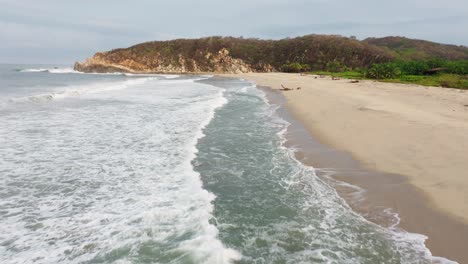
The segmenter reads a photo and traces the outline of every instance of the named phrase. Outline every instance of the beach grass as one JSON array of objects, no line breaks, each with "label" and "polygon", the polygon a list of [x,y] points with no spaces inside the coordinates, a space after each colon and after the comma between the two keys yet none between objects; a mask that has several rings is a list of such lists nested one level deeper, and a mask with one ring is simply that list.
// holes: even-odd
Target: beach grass
[{"label": "beach grass", "polygon": [[[450,74],[441,73],[436,75],[401,75],[395,78],[377,80],[383,82],[395,83],[412,84],[416,84],[424,86],[431,86],[449,88],[464,89],[468,89],[468,75]],[[354,71],[336,72],[318,71],[314,71],[309,74],[325,75],[349,79],[363,80],[365,79],[372,80],[376,79],[367,78],[364,72]]]},{"label": "beach grass", "polygon": [[351,71],[337,72],[319,71],[313,71],[315,72],[311,72],[311,74],[322,75],[327,75],[344,78],[351,79],[366,79],[364,73],[356,71]]}]

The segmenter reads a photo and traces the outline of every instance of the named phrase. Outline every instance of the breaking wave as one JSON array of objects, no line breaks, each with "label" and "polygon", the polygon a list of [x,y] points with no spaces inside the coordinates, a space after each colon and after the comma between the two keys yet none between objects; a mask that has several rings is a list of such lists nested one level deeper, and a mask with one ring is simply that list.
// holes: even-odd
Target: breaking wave
[{"label": "breaking wave", "polygon": [[120,82],[103,83],[101,82],[97,83],[78,86],[64,87],[55,89],[56,91],[48,93],[42,94],[33,95],[29,96],[10,99],[11,102],[43,102],[70,97],[76,97],[84,95],[109,91],[126,89],[133,86],[143,84],[148,81],[155,79],[153,78],[139,78],[137,79],[133,79]]},{"label": "breaking wave", "polygon": [[[103,75],[117,75],[141,77],[143,76],[148,77],[159,77],[165,79],[173,79],[181,77],[179,76],[181,75],[174,74],[140,73],[123,73],[119,72],[103,73],[86,73],[77,71],[72,68],[60,68],[56,67],[54,68],[39,68],[21,69],[17,69],[17,71],[25,73],[44,73],[67,74],[80,74]],[[205,77],[209,78],[213,76],[208,75],[204,75],[201,77]]]}]

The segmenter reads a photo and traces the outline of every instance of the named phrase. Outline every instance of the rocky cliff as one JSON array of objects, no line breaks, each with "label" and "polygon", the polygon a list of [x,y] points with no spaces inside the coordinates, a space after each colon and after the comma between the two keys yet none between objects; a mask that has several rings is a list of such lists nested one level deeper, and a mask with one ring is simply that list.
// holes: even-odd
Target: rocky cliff
[{"label": "rocky cliff", "polygon": [[76,63],[75,69],[84,72],[116,72],[149,73],[235,73],[280,71],[286,69],[289,64],[298,64],[306,66],[304,69],[333,71],[337,68],[345,70],[354,69],[365,69],[376,63],[382,63],[397,60],[414,60],[416,55],[423,54],[422,59],[436,58],[456,60],[468,59],[468,48],[446,45],[417,40],[398,38],[369,39],[362,41],[353,38],[331,35],[308,35],[302,37],[273,40],[250,39],[227,37],[212,37],[196,39],[179,39],[168,41],[155,41],[138,44],[128,48],[96,53],[93,57],[82,63]]},{"label": "rocky cliff", "polygon": [[368,66],[374,63],[389,61],[393,58],[392,54],[384,49],[361,42],[355,39],[338,36],[309,35],[302,37],[279,40],[267,40],[226,37],[212,37],[197,39],[179,39],[168,41],[157,41],[142,43],[128,48],[96,53],[93,57],[82,63],[76,63],[75,69],[84,72],[121,72],[144,73],[154,72],[161,73],[200,73],[204,72],[225,73],[266,72],[279,71],[284,64],[293,63],[300,63],[310,65],[312,69],[322,69],[326,67],[328,62],[332,61],[351,68]]},{"label": "rocky cliff", "polygon": [[[233,58],[225,47],[215,53],[207,52],[203,55],[203,60],[187,57],[181,54],[177,54],[177,60],[168,60],[168,58],[157,52],[152,56],[138,56],[138,55],[120,51],[102,52],[96,53],[92,58],[88,58],[84,63],[79,62],[75,63],[74,69],[81,72],[117,72],[140,73],[204,73],[208,72],[217,73],[246,73],[260,70],[258,66],[254,69],[251,65],[245,62],[241,59]],[[267,72],[273,71],[273,67],[266,64],[261,66],[261,72]]]}]

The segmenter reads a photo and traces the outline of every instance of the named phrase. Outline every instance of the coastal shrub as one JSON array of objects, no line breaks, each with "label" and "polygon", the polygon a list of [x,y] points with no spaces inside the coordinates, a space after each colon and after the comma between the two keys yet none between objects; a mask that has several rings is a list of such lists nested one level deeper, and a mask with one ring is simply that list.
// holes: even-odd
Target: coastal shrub
[{"label": "coastal shrub", "polygon": [[327,62],[325,70],[329,72],[337,73],[338,72],[343,72],[347,70],[348,70],[347,67],[340,62],[338,61],[329,61],[331,62]]},{"label": "coastal shrub", "polygon": [[350,79],[363,79],[364,75],[362,71],[356,70],[354,71],[346,71],[342,72],[337,76]]},{"label": "coastal shrub", "polygon": [[429,60],[426,60],[425,62],[428,66],[430,69],[435,68],[445,67],[445,65],[448,61],[449,60],[445,60],[438,58],[433,58]]},{"label": "coastal shrub", "polygon": [[439,76],[437,76],[437,80],[442,87],[451,88],[468,89],[468,80],[466,76],[459,75],[453,74],[443,74]]},{"label": "coastal shrub", "polygon": [[429,60],[422,60],[402,61],[398,61],[393,63],[401,70],[401,74],[408,75],[426,75],[430,74],[430,70],[434,69],[438,69],[438,71],[434,73],[440,72],[444,73],[465,75],[468,74],[468,60],[461,60],[453,61],[438,59],[433,59]]},{"label": "coastal shrub", "polygon": [[468,76],[466,75],[440,73],[435,75],[402,75],[398,78],[389,80],[389,81],[394,82],[414,84],[417,84],[425,86],[429,86],[442,87],[462,89],[468,89]]},{"label": "coastal shrub", "polygon": [[349,79],[364,79],[365,75],[364,77],[365,72],[356,70],[357,71],[346,71],[335,73],[334,73],[327,71],[314,71],[310,73],[312,73],[318,75],[332,75],[338,77]]},{"label": "coastal shrub", "polygon": [[468,73],[468,60],[464,60],[462,61],[448,61],[444,64],[445,72],[448,73],[454,74],[467,75]]},{"label": "coastal shrub", "polygon": [[311,70],[310,66],[306,64],[301,64],[296,62],[296,63],[283,64],[281,67],[281,71],[283,72],[294,73],[302,72],[306,72]]},{"label": "coastal shrub", "polygon": [[392,79],[397,77],[401,75],[401,71],[397,65],[393,63],[385,63],[383,64],[375,64],[368,69],[366,73],[366,77],[368,78],[375,79]]},{"label": "coastal shrub", "polygon": [[[453,60],[468,59],[468,53],[466,47],[462,46],[450,45],[443,44],[422,40],[410,39],[402,37],[386,37],[382,38],[371,38],[364,40],[365,42],[382,47],[386,47],[399,55],[402,60],[431,60],[434,58],[439,58],[447,60]],[[441,66],[435,66],[434,69]]]},{"label": "coastal shrub", "polygon": [[404,62],[396,63],[397,67],[400,69],[402,74],[411,75],[424,75],[431,68],[437,68],[435,67],[429,67],[429,64],[425,61],[406,61],[408,62]]}]

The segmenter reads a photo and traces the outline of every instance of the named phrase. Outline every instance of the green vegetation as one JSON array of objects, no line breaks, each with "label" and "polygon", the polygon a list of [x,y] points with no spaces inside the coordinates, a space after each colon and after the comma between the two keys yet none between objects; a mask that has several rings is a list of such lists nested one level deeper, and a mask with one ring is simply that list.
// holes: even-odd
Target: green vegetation
[{"label": "green vegetation", "polygon": [[302,37],[273,40],[248,39],[229,37],[212,37],[197,39],[180,39],[169,41],[156,41],[139,44],[126,49],[118,49],[105,53],[106,58],[109,62],[117,64],[130,60],[153,69],[159,65],[169,65],[184,66],[187,72],[196,71],[211,71],[216,68],[216,61],[211,58],[222,49],[227,49],[231,58],[243,60],[253,71],[313,72],[328,73],[338,77],[360,79],[364,78],[398,82],[459,88],[467,89],[468,61],[468,47],[448,45],[421,40],[417,40],[400,37],[370,38],[362,41],[356,39],[333,35],[308,35]]},{"label": "green vegetation", "polygon": [[395,59],[395,54],[389,50],[351,38],[331,35],[309,35],[301,37],[275,40],[248,39],[229,37],[212,37],[197,39],[180,39],[168,41],[158,41],[143,43],[124,49],[118,49],[107,52],[105,56],[108,61],[117,64],[121,63],[128,59],[151,68],[158,65],[177,65],[184,62],[179,58],[185,58],[185,67],[189,72],[193,70],[194,64],[190,61],[195,61],[199,71],[210,71],[213,67],[209,54],[215,54],[223,49],[227,49],[231,58],[240,59],[251,66],[253,70],[261,72],[268,68],[272,68],[277,71],[298,72],[310,70],[332,70],[340,71],[345,69],[366,68],[375,63],[385,63]]},{"label": "green vegetation", "polygon": [[310,66],[307,64],[294,63],[291,63],[287,64],[283,64],[280,69],[281,69],[282,72],[295,73],[303,72],[307,72],[311,70]]},{"label": "green vegetation", "polygon": [[344,78],[349,79],[366,79],[365,74],[361,71],[352,71],[338,72],[320,71],[315,71],[310,73],[320,75],[328,75],[336,77]]},{"label": "green vegetation", "polygon": [[393,82],[411,84],[416,84],[426,86],[432,86],[450,88],[464,89],[468,89],[468,76],[464,75],[448,74],[440,74],[436,75],[428,76],[406,75],[403,75],[398,78],[394,79],[385,79],[381,81],[388,82]]},{"label": "green vegetation", "polygon": [[417,84],[427,86],[434,86],[455,88],[462,89],[468,89],[468,60],[463,60],[451,61],[439,59],[434,59],[425,61],[399,61],[379,64],[375,64],[366,70],[346,71],[336,73],[328,71],[318,71],[312,72],[313,74],[330,75],[343,78],[354,79],[375,79],[386,82],[391,82],[411,84]]},{"label": "green vegetation", "polygon": [[378,79],[386,81],[390,81],[404,83],[413,83],[428,86],[437,86],[464,89],[468,89],[468,60],[449,61],[440,59],[431,59],[433,60],[409,61],[400,61],[389,63],[379,64],[375,64],[367,70],[366,77],[373,79]]},{"label": "green vegetation", "polygon": [[390,79],[395,78],[401,75],[401,71],[399,67],[397,67],[395,63],[386,63],[382,64],[375,64],[370,67],[366,72],[366,76],[367,78],[376,79]]},{"label": "green vegetation", "polygon": [[439,58],[447,60],[453,60],[468,59],[468,48],[461,46],[451,45],[436,43],[424,40],[410,39],[402,37],[385,37],[383,38],[369,38],[364,40],[364,42],[387,49],[393,52],[396,59],[407,60],[428,60],[434,58]]}]

